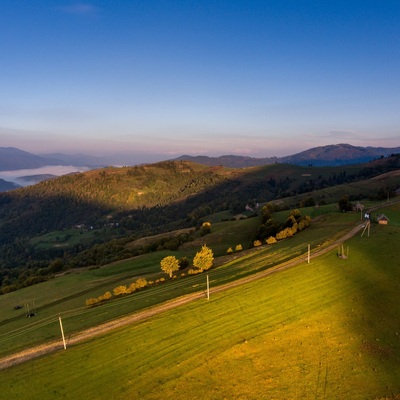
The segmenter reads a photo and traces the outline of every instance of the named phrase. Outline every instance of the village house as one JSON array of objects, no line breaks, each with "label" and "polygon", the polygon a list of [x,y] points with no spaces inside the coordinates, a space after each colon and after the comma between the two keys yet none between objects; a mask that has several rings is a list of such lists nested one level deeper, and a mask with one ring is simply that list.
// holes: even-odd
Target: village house
[{"label": "village house", "polygon": [[379,214],[381,215],[378,215],[376,219],[379,224],[386,225],[389,223],[389,219],[383,214]]}]

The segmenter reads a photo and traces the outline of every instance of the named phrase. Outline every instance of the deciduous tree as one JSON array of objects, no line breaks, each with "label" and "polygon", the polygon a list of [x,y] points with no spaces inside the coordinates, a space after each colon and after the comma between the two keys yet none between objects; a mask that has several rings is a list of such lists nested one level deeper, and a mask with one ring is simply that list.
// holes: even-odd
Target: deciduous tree
[{"label": "deciduous tree", "polygon": [[201,271],[208,270],[212,265],[214,257],[213,258],[213,253],[211,249],[205,245],[203,245],[201,251],[197,252],[193,260],[193,265]]},{"label": "deciduous tree", "polygon": [[174,256],[167,256],[162,259],[160,263],[162,271],[168,274],[169,274],[170,279],[172,277],[173,273],[174,272],[179,270],[179,263],[178,259]]}]

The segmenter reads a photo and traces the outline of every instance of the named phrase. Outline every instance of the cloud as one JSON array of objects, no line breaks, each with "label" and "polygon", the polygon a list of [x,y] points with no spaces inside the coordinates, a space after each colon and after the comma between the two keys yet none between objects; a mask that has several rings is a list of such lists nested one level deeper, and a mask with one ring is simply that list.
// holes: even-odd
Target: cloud
[{"label": "cloud", "polygon": [[99,8],[91,4],[87,3],[78,3],[67,6],[64,6],[60,9],[65,13],[79,15],[97,15],[99,11]]}]

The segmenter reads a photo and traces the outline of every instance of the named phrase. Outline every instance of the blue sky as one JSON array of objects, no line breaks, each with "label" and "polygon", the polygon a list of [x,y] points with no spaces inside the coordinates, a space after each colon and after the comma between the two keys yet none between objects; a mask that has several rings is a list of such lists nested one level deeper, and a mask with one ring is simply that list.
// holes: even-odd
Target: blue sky
[{"label": "blue sky", "polygon": [[174,155],[189,154],[236,154],[260,157],[289,155],[309,148],[328,144],[347,143],[359,146],[395,147],[400,145],[400,0],[324,1],[291,0],[259,1],[189,1],[59,1],[5,0],[0,3],[0,147],[12,146],[36,153],[54,152],[100,154],[136,152]]}]

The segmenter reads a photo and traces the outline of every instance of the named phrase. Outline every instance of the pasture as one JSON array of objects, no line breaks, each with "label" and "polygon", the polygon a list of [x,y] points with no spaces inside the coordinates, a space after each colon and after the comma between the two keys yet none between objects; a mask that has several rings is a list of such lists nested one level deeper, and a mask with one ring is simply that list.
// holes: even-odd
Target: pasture
[{"label": "pasture", "polygon": [[[209,302],[205,298],[133,325],[33,361],[1,371],[0,394],[1,398],[46,399],[60,398],[111,399],[238,399],[396,399],[400,394],[400,327],[399,291],[400,277],[398,242],[400,237],[400,208],[394,205],[381,210],[391,219],[388,226],[372,225],[370,237],[358,235],[345,243],[349,248],[349,258],[341,259],[332,251],[311,261],[221,293],[212,293]],[[350,223],[351,215],[342,215],[333,221],[328,213],[321,224],[314,224],[312,229],[281,243],[282,248],[262,248],[210,271],[211,282],[215,285],[274,265],[286,259],[285,253],[290,248],[304,258],[303,244],[314,239],[314,247],[330,241],[333,233],[345,229]],[[323,225],[330,226],[328,236],[323,236]],[[152,293],[150,289],[136,294],[131,297]],[[113,302],[124,307],[123,299]],[[171,286],[185,280],[169,281]]]},{"label": "pasture", "polygon": [[[280,242],[273,246],[264,246],[226,256],[226,250],[238,244],[245,244],[251,232],[255,230],[259,222],[258,218],[236,221],[230,221],[213,224],[212,233],[185,245],[177,252],[163,251],[151,253],[98,268],[74,271],[52,280],[1,296],[0,321],[0,356],[8,354],[36,344],[59,339],[58,317],[60,313],[65,321],[66,334],[70,335],[87,328],[186,294],[206,289],[206,278],[204,274],[167,279],[164,283],[152,286],[129,296],[117,298],[97,307],[91,308],[85,306],[86,299],[98,296],[120,285],[126,285],[139,277],[145,277],[148,281],[167,276],[160,271],[160,260],[167,255],[174,254],[179,258],[185,256],[191,259],[204,243],[211,247],[216,255],[215,264],[219,266],[209,271],[212,286],[218,286],[270,268],[304,254],[307,250],[307,242],[314,250],[327,245],[338,235],[349,230],[358,220],[359,215],[333,212],[331,205],[317,209],[303,211],[313,213],[316,221],[306,230],[290,239]],[[31,318],[25,318],[24,304],[34,305],[37,316]],[[20,310],[13,309],[17,305],[23,306]],[[281,217],[286,219],[287,212]]]}]

